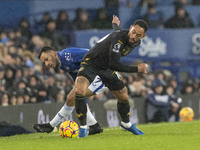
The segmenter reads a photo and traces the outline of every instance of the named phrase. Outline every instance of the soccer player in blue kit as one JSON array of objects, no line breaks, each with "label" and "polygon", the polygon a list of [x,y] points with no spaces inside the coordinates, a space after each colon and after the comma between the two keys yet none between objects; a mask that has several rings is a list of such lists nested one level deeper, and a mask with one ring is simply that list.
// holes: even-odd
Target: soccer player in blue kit
[{"label": "soccer player in blue kit", "polygon": [[[48,47],[43,47],[39,53],[38,58],[42,61],[45,66],[53,68],[59,68],[64,71],[69,73],[75,82],[75,80],[77,75],[78,69],[79,71],[81,61],[84,56],[88,51],[88,49],[71,47],[58,52],[53,49],[54,48]],[[50,122],[51,123],[41,124],[35,124],[33,125],[34,129],[38,132],[45,132],[49,133],[61,122],[68,116],[71,114],[74,109],[75,101],[75,87],[74,87],[67,96],[67,99],[65,104],[64,105],[56,115]],[[102,82],[99,76],[96,76],[96,77],[93,82],[88,88],[87,94],[87,97],[100,93],[107,89],[103,83]],[[87,112],[87,122],[89,126],[89,135],[90,135],[103,132],[103,129],[88,109]]]}]

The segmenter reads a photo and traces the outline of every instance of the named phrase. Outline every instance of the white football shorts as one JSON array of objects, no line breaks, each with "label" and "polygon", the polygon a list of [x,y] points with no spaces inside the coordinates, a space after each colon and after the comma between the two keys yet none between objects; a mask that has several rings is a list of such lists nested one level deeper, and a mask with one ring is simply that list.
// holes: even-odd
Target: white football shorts
[{"label": "white football shorts", "polygon": [[97,75],[93,81],[88,88],[90,90],[94,93],[97,94],[99,94],[103,92],[109,88],[105,87],[105,86],[102,81],[100,77]]}]

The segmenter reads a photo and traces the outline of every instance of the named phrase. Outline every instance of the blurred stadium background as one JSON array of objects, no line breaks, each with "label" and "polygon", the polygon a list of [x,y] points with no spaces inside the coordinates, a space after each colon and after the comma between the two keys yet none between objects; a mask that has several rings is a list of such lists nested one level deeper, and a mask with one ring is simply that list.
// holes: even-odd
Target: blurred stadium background
[{"label": "blurred stadium background", "polygon": [[[72,46],[76,47],[91,48],[101,38],[112,31],[112,15],[117,15],[121,21],[120,26],[126,30],[137,18],[146,19],[149,24],[149,31],[139,47],[135,49],[132,53],[121,60],[126,63],[135,65],[142,62],[148,63],[152,69],[147,76],[139,74],[122,74],[129,91],[129,95],[132,102],[131,109],[131,118],[132,122],[147,123],[147,100],[148,94],[154,90],[154,81],[162,81],[162,85],[166,91],[163,95],[169,95],[174,96],[180,107],[186,106],[193,107],[195,114],[195,119],[199,119],[200,114],[200,26],[200,2],[196,0],[92,0],[7,0],[1,0],[0,3],[0,105],[0,121],[5,121],[11,124],[20,125],[32,131],[32,123],[44,123],[49,121],[64,104],[67,93],[71,90],[73,85],[69,77],[62,72],[58,73],[54,70],[43,67],[37,58],[38,51],[44,46],[48,45],[60,50]],[[119,118],[116,110],[115,103],[116,99],[111,95],[109,91],[97,96],[90,97],[89,101],[93,113],[102,125],[106,127],[110,127],[119,126]],[[168,121],[179,121],[179,118],[176,119],[177,111],[174,116],[170,112]],[[177,10],[185,10],[184,16],[178,17]],[[168,20],[175,15],[175,20],[173,23]],[[68,119],[76,119],[75,114]],[[102,19],[98,18],[98,14],[102,14]],[[170,101],[165,102],[170,104]]]}]

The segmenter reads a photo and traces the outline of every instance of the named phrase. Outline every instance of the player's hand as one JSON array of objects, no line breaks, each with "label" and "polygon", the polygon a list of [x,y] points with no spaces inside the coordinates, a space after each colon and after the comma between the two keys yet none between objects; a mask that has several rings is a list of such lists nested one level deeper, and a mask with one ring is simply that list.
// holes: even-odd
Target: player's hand
[{"label": "player's hand", "polygon": [[116,23],[119,27],[120,23],[119,18],[117,16],[113,15],[113,18],[112,23]]},{"label": "player's hand", "polygon": [[136,67],[138,67],[138,72],[145,73],[143,74],[147,74],[148,65],[144,63],[140,64]]}]

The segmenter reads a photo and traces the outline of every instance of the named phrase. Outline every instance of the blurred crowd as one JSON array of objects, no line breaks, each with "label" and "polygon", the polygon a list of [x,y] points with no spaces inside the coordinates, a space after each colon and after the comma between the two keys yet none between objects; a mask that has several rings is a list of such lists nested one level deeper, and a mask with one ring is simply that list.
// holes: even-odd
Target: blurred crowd
[{"label": "blurred crowd", "polygon": [[[5,37],[9,40],[4,44],[0,44],[0,86],[0,97],[2,106],[15,105],[21,105],[27,103],[40,103],[59,102],[64,103],[67,95],[73,86],[73,82],[69,75],[63,72],[52,69],[47,68],[41,64],[41,63],[37,58],[37,48],[39,48],[33,39],[42,38],[38,36],[33,36],[31,40],[33,47],[36,47],[32,51],[28,48],[27,44],[20,41],[23,36],[17,37],[15,33],[12,38],[9,35]],[[163,92],[162,90],[161,94],[175,95],[200,93],[200,81],[197,79],[192,79],[189,77],[184,82],[179,85],[176,78],[173,73],[168,70],[155,70],[147,74],[149,75],[135,74],[130,74],[122,73],[123,80],[128,89],[129,96],[134,98],[135,97],[147,97],[147,95],[153,92],[156,85],[154,81],[158,80],[162,82]],[[88,98],[88,100],[101,100],[103,101],[114,98],[112,94],[108,90],[103,93]],[[46,42],[41,39],[38,40],[43,44],[39,45],[41,46]]]},{"label": "blurred crowd", "polygon": [[[144,16],[144,18],[148,23],[151,29],[152,28],[158,28],[162,27],[169,28],[194,28],[195,26],[193,21],[191,18],[189,13],[187,12],[185,7],[189,5],[199,5],[199,0],[194,0],[190,3],[186,0],[175,0],[173,4],[175,14],[169,18],[167,19],[169,20],[164,21],[164,15],[161,11],[157,11],[157,4],[156,0],[147,0],[147,4],[146,5],[147,9],[147,13]],[[142,4],[144,4],[143,2]]]},{"label": "blurred crowd", "polygon": [[[73,30],[99,29],[110,29],[112,28],[110,15],[107,8],[115,8],[120,5],[124,5],[131,8],[134,4],[127,0],[106,0],[105,3],[106,8],[100,8],[97,12],[97,16],[93,21],[89,20],[89,15],[86,9],[78,8],[76,11],[76,16],[73,21],[70,21],[66,10],[61,10],[58,14],[57,18],[53,19],[50,12],[45,12],[40,20],[33,25],[29,23],[28,19],[22,18],[17,28],[10,30],[1,30],[0,33],[0,105],[4,106],[13,105],[20,105],[28,103],[46,103],[57,102],[64,103],[67,95],[73,86],[73,82],[69,75],[61,71],[47,68],[37,59],[37,55],[40,49],[44,46],[50,46],[56,49],[61,50],[74,44],[73,34]],[[180,107],[177,107],[174,103],[178,104],[177,99],[178,95],[183,94],[189,94],[200,93],[200,83],[199,79],[192,79],[189,75],[183,82],[178,83],[177,78],[168,70],[153,70],[146,75],[138,74],[130,74],[122,73],[123,80],[128,89],[129,96],[133,98],[136,97],[143,97],[147,99],[147,103],[157,106],[159,105],[163,107],[172,107],[174,112],[177,112]],[[174,5],[176,14],[164,22],[161,13],[156,11],[156,0],[141,0],[139,4],[140,5],[148,8],[148,12],[142,17],[148,22],[150,28],[166,27],[167,28],[184,28],[195,27],[189,15],[183,7],[187,4],[187,0],[181,0],[175,1]],[[88,98],[89,101],[99,100],[104,101],[115,98],[108,90],[103,93]],[[162,103],[155,103],[156,97],[154,95],[152,100],[152,94],[157,95],[164,96]],[[158,91],[157,87],[162,87]],[[149,121],[154,120],[151,117]],[[165,99],[167,95],[167,100]]]},{"label": "blurred crowd", "polygon": [[[126,0],[105,0],[105,2],[108,14],[115,12],[119,9],[113,9],[115,8],[119,8],[120,6],[132,8],[136,7],[141,8],[145,8],[147,12],[142,15],[138,12],[134,13],[135,16],[132,18],[138,19],[136,18],[141,18],[145,20],[148,24],[150,29],[151,28],[190,28],[199,27],[200,25],[200,21],[198,21],[198,25],[195,25],[190,15],[186,10],[186,6],[191,6],[200,5],[200,1],[198,0],[191,0],[193,1],[187,0],[174,0],[170,6],[175,8],[174,9],[174,15],[169,18],[165,21],[165,14],[161,11],[157,10],[157,8],[161,2],[160,0],[159,3],[155,0],[140,0],[139,3],[133,3],[136,1]],[[130,20],[130,25],[132,22],[132,20]]]}]

